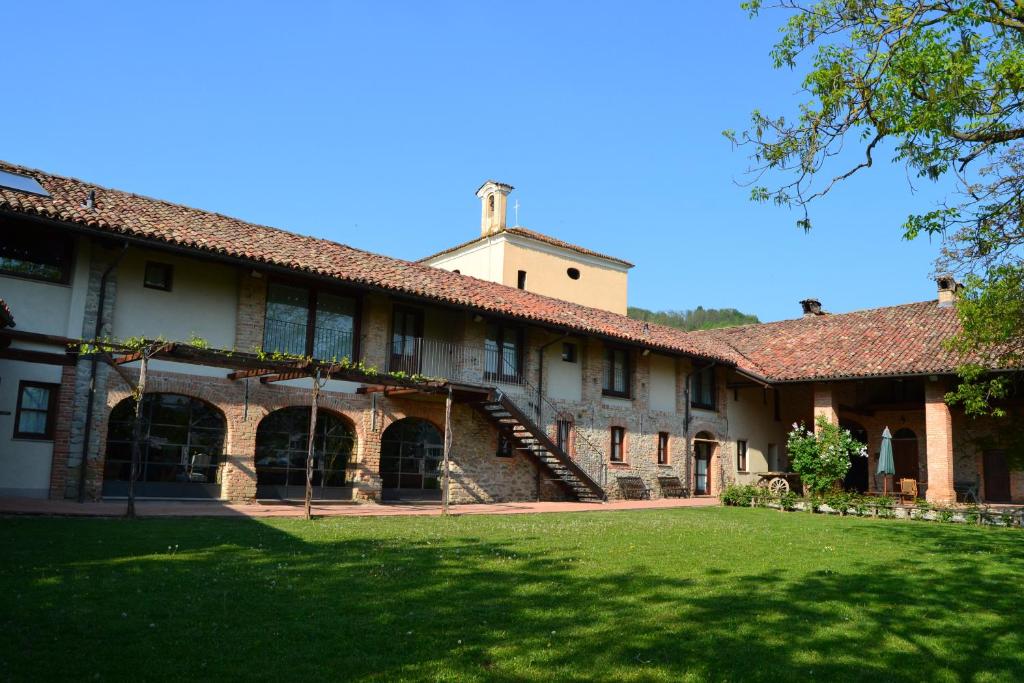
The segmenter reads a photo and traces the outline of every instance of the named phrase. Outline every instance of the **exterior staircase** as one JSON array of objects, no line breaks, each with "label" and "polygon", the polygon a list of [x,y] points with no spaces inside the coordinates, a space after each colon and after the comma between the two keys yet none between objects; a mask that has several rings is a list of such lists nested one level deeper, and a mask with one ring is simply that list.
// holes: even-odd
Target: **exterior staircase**
[{"label": "exterior staircase", "polygon": [[504,435],[511,440],[517,451],[523,452],[553,475],[553,479],[562,483],[582,502],[604,502],[607,497],[603,487],[576,463],[570,455],[556,445],[541,428],[520,409],[509,396],[497,389],[489,393],[485,399],[471,404]]}]

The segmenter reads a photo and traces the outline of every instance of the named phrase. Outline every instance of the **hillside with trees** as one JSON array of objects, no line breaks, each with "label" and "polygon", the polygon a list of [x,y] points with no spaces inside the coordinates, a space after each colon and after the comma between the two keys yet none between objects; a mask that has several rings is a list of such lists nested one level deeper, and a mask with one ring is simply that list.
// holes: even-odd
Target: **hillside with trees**
[{"label": "hillside with trees", "polygon": [[699,305],[696,309],[659,311],[653,311],[637,307],[629,307],[627,313],[630,318],[668,326],[688,331],[718,328],[757,323],[761,322],[756,315],[746,314],[732,308],[720,309],[706,309]]}]

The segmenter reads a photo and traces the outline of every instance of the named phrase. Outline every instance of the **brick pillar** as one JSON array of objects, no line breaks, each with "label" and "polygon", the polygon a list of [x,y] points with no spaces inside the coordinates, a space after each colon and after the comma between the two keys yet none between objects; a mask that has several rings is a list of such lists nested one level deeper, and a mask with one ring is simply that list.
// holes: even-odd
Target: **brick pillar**
[{"label": "brick pillar", "polygon": [[250,353],[262,349],[263,343],[267,290],[266,279],[253,277],[249,271],[239,271],[238,304],[236,322],[236,333],[235,346],[239,351]]},{"label": "brick pillar", "polygon": [[830,424],[838,424],[838,415],[837,408],[832,386],[828,384],[819,383],[814,384],[813,399],[813,412],[815,425],[814,429],[817,431],[817,423],[819,416],[824,416]]},{"label": "brick pillar", "polygon": [[925,387],[926,459],[928,476],[927,501],[935,503],[955,502],[954,486],[953,432],[951,412],[944,399],[946,387],[942,381],[927,381]]},{"label": "brick pillar", "polygon": [[255,446],[257,426],[266,414],[265,410],[250,406],[247,416],[243,416],[243,411],[237,407],[233,410],[226,410],[225,415],[228,422],[228,447],[222,474],[222,498],[235,502],[246,502],[254,500],[256,495]]},{"label": "brick pillar", "polygon": [[68,462],[71,449],[71,433],[74,414],[76,368],[73,364],[63,367],[58,399],[58,404],[54,437],[49,498],[57,500],[65,498],[68,474]]}]

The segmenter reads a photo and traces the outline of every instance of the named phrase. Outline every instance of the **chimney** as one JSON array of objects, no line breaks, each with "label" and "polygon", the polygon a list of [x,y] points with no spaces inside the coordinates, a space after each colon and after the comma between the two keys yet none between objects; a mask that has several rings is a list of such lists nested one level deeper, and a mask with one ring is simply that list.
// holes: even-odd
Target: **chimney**
[{"label": "chimney", "polygon": [[489,236],[505,230],[507,223],[506,213],[507,209],[507,196],[514,188],[510,185],[491,180],[487,180],[476,192],[476,196],[480,198],[482,203],[481,226],[481,236]]},{"label": "chimney", "polygon": [[825,315],[825,314],[822,310],[820,300],[809,298],[798,302],[801,304],[804,317],[811,317]]},{"label": "chimney", "polygon": [[938,305],[943,308],[953,306],[957,298],[957,293],[960,287],[951,273],[944,273],[937,276],[935,280],[938,288]]}]

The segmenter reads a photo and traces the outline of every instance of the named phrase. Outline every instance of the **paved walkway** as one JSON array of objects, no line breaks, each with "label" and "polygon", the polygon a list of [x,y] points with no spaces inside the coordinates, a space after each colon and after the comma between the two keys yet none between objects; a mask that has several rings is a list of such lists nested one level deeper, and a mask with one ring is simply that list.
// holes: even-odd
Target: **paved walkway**
[{"label": "paved walkway", "polygon": [[[451,506],[451,513],[457,515],[486,514],[515,514],[557,512],[591,512],[713,506],[719,503],[717,497],[698,497],[686,499],[662,499],[650,501],[618,501],[601,504],[566,502],[537,502],[455,505]],[[302,503],[268,502],[264,501],[247,504],[239,504],[216,501],[140,501],[136,503],[137,515],[142,517],[301,517],[304,513]],[[121,501],[108,501],[83,503],[22,498],[0,498],[0,515],[84,516],[89,517],[119,517],[124,515],[125,503]],[[313,505],[314,516],[425,516],[441,514],[441,506],[437,504],[358,504],[333,503]]]}]

